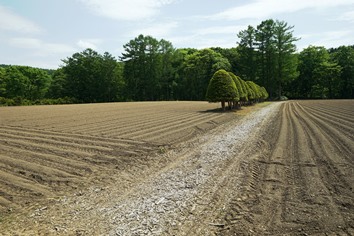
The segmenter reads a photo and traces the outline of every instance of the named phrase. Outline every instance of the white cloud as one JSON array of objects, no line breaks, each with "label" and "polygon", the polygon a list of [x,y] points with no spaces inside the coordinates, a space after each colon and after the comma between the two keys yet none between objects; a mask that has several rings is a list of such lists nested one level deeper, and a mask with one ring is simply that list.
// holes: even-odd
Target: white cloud
[{"label": "white cloud", "polygon": [[329,31],[324,33],[319,36],[321,37],[317,37],[315,38],[320,38],[320,40],[318,40],[313,43],[312,44],[316,46],[323,46],[327,48],[336,47],[338,47],[342,45],[351,45],[354,40],[354,36],[352,31],[348,30],[339,30],[337,31]]},{"label": "white cloud", "polygon": [[300,35],[301,39],[298,43],[297,48],[298,51],[302,51],[303,49],[308,47],[309,45],[318,46],[322,46],[326,48],[335,48],[344,45],[351,45],[354,40],[354,35],[352,31],[348,30],[338,30],[334,31],[330,31],[319,33],[310,34],[306,34]]},{"label": "white cloud", "polygon": [[121,20],[128,20],[135,21],[149,18],[154,16],[158,14],[159,10],[162,6],[174,3],[177,0],[79,0],[83,3],[88,7],[95,13],[102,16],[114,19]]},{"label": "white cloud", "polygon": [[244,25],[242,26],[225,26],[209,27],[200,29],[196,31],[198,33],[196,34],[203,35],[220,34],[229,34],[236,35],[236,33],[247,28],[248,27]]},{"label": "white cloud", "polygon": [[101,40],[99,39],[81,39],[77,42],[77,46],[78,46],[83,49],[92,48],[90,49],[97,50],[97,45],[101,43]]},{"label": "white cloud", "polygon": [[236,42],[237,38],[236,35],[239,31],[247,28],[247,25],[233,25],[229,26],[215,26],[211,27],[201,28],[195,30],[189,34],[185,34],[184,36],[174,36],[169,38],[173,45],[177,47],[190,47],[200,49],[214,47],[222,47],[227,48],[236,47]]},{"label": "white cloud", "polygon": [[47,43],[35,38],[12,38],[9,42],[10,45],[14,47],[25,49],[30,49],[35,50],[34,54],[36,55],[43,56],[53,54],[65,54],[75,52],[76,50],[75,48],[65,44],[55,43]]},{"label": "white cloud", "polygon": [[161,38],[168,37],[173,30],[174,29],[178,27],[178,23],[176,22],[169,22],[165,23],[159,23],[147,26],[148,27],[141,28],[133,31],[129,33],[129,37],[135,37],[141,34],[145,35],[149,35],[156,38]]},{"label": "white cloud", "polygon": [[13,31],[21,32],[26,33],[37,33],[42,31],[41,28],[34,23],[20,16],[13,12],[9,9],[2,6],[0,6],[0,30]]},{"label": "white cloud", "polygon": [[354,23],[354,11],[351,11],[347,12],[341,15],[338,19],[338,20],[347,21]]},{"label": "white cloud", "polygon": [[169,39],[176,48],[186,48],[184,47],[201,49],[213,47],[218,47],[227,48],[236,47],[236,41],[235,36],[234,34],[224,35],[221,38],[218,34],[218,36],[210,37],[205,37],[205,35],[199,34],[193,34],[189,35],[173,37],[169,38]]},{"label": "white cloud", "polygon": [[40,40],[33,38],[12,38],[10,42],[11,45],[16,47],[28,49],[36,49],[41,47],[42,42]]},{"label": "white cloud", "polygon": [[198,39],[200,43],[199,44],[195,46],[195,48],[200,49],[215,47],[228,48],[236,47],[236,41],[229,38],[200,38]]},{"label": "white cloud", "polygon": [[61,60],[69,56],[77,51],[77,48],[71,46],[66,44],[60,43],[48,43],[36,38],[26,37],[17,37],[4,40],[4,44],[8,50],[13,53],[11,57],[4,57],[0,54],[0,59],[3,63],[7,64],[20,65],[25,65],[42,68],[50,68],[55,69],[61,64]]},{"label": "white cloud", "polygon": [[296,12],[302,10],[306,9],[319,8],[327,8],[339,6],[354,5],[353,0],[335,0],[337,1],[329,0],[296,0],[298,1],[290,0],[284,0],[280,1],[276,0],[257,0],[248,4],[232,8],[208,17],[208,18],[218,20],[222,20],[224,19],[229,20],[252,19],[263,19],[272,16],[273,14],[288,13]]}]

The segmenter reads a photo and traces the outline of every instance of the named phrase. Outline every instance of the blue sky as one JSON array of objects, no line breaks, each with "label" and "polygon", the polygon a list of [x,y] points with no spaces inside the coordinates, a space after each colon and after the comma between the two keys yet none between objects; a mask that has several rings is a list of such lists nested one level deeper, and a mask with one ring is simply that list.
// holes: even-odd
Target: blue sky
[{"label": "blue sky", "polygon": [[123,45],[140,34],[150,35],[158,39],[170,40],[175,48],[190,47],[200,49],[210,47],[235,47],[238,40],[237,33],[250,25],[256,26],[263,20],[271,18],[285,21],[290,25],[294,25],[294,36],[302,38],[296,43],[299,51],[310,45],[330,47],[337,47],[341,45],[354,45],[354,0],[195,0],[0,0],[0,64],[25,65],[44,68],[57,68],[62,64],[61,60],[66,58],[89,47],[101,53],[107,51],[117,58],[123,53]]}]

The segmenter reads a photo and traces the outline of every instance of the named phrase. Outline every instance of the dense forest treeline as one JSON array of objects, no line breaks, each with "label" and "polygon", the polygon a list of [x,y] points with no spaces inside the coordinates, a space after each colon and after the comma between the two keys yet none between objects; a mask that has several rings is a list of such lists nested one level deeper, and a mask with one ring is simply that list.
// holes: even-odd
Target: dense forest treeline
[{"label": "dense forest treeline", "polygon": [[247,81],[252,81],[266,89],[271,99],[278,99],[284,96],[291,98],[354,98],[354,46],[344,46],[328,49],[318,46],[310,46],[297,53],[295,43],[299,39],[293,36],[293,26],[288,26],[287,22],[269,19],[261,22],[257,27],[250,26],[238,33],[239,42],[235,48],[221,48],[217,47],[198,50],[191,48],[175,49],[170,41],[156,39],[151,36],[140,35],[124,45],[124,51],[120,57],[116,58],[106,51],[103,55],[91,49],[76,53],[63,60],[63,64],[58,70],[48,70],[24,66],[0,65],[0,105],[49,104],[130,101],[183,100],[206,100],[206,94],[209,82],[215,72],[221,69],[232,73]]}]

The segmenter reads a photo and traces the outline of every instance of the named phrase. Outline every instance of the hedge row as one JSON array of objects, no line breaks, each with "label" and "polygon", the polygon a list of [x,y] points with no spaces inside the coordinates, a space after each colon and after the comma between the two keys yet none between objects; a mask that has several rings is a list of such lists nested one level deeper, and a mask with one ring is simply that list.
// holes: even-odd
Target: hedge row
[{"label": "hedge row", "polygon": [[227,102],[230,108],[238,108],[242,105],[246,105],[251,104],[257,102],[261,102],[265,100],[269,97],[267,90],[265,88],[258,85],[252,81],[245,81],[231,72],[228,72],[222,69],[215,72],[209,83],[207,91],[206,98],[209,102],[220,102],[224,111],[225,109],[225,105]]}]

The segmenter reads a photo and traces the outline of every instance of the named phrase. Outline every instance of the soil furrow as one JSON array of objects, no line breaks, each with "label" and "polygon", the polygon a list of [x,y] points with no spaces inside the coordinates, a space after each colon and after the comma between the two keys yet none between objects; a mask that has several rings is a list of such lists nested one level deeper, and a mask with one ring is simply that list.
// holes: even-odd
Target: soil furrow
[{"label": "soil furrow", "polygon": [[[196,117],[198,116],[183,120],[182,120],[175,122],[170,125],[167,124],[152,128],[144,132],[133,133],[131,134],[134,139],[140,139],[144,140],[148,137],[154,136],[157,134],[161,134],[165,136],[169,135],[172,133],[177,133],[181,130],[183,130],[188,129],[192,127],[196,127],[200,124],[206,123],[209,119],[210,118],[205,118],[204,116]],[[153,139],[159,140],[160,139],[157,135],[157,137]]]},{"label": "soil furrow", "polygon": [[[333,153],[333,155],[341,156],[347,160],[346,164],[353,165],[352,153],[354,153],[354,149],[353,144],[354,140],[345,135],[341,130],[335,128],[335,126],[331,126],[324,121],[309,113],[305,109],[301,109],[302,114],[303,114],[301,118],[302,120],[306,119],[307,122],[312,122],[316,131],[320,130],[319,134],[314,135],[314,137],[323,136],[323,135],[327,138],[324,140],[327,144],[323,146],[323,142],[319,142],[324,149],[328,149],[329,147],[336,148],[336,151],[334,152],[331,150],[327,151]],[[338,161],[342,160],[338,157]]]},{"label": "soil furrow", "polygon": [[71,106],[22,108],[15,110],[1,108],[0,137],[0,222],[3,235],[204,235],[354,235],[354,170],[353,166],[354,100],[333,100],[301,101],[275,103],[269,106],[258,105],[244,108],[240,111],[221,113],[212,108],[212,104],[188,102],[97,104]]},{"label": "soil furrow", "polygon": [[[119,142],[119,140],[115,140],[115,142],[106,140],[102,141],[99,141],[103,138],[97,138],[94,136],[77,136],[50,132],[21,129],[9,127],[5,128],[6,127],[0,127],[0,131],[4,134],[15,135],[19,137],[33,138],[40,139],[46,141],[51,140],[56,143],[68,143],[72,145],[75,144],[90,147],[97,148],[95,147],[102,148],[109,148],[113,147],[118,148],[128,148],[132,147],[132,144],[128,144],[127,145],[128,141]],[[146,147],[141,145],[140,147],[143,149],[146,149]],[[139,146],[135,145],[134,148],[139,148]]]},{"label": "soil furrow", "polygon": [[92,128],[89,127],[84,127],[83,131],[82,129],[81,131],[87,133],[85,132],[92,133],[96,133],[97,131],[109,136],[111,132],[118,130],[122,135],[131,131],[133,132],[137,130],[141,130],[143,128],[156,126],[154,125],[161,123],[165,124],[178,119],[185,119],[185,117],[188,117],[192,115],[190,114],[183,114],[165,113],[162,115],[157,119],[151,119],[154,117],[154,113],[149,116],[144,116],[145,119],[143,120],[139,117],[135,117],[129,118],[129,120],[131,124],[131,126],[127,126],[123,119],[119,122],[115,123],[110,123],[104,126],[99,126],[95,125],[94,124]]},{"label": "soil furrow", "polygon": [[[345,134],[340,127],[334,125],[327,119],[320,119],[321,112],[313,110],[309,113],[307,106],[318,107],[315,101],[286,102],[282,109],[282,117],[268,126],[268,130],[261,139],[268,140],[270,146],[274,151],[264,156],[256,152],[255,158],[258,162],[251,159],[244,164],[245,169],[240,188],[243,194],[236,195],[238,201],[234,201],[225,212],[238,212],[224,215],[232,223],[219,230],[220,235],[308,235],[320,235],[324,234],[351,235],[354,231],[353,223],[354,211],[353,203],[354,199],[352,181],[354,175],[352,165],[352,155],[350,147],[354,147],[353,140],[348,139],[344,147],[342,141]],[[243,200],[242,196],[251,194],[256,197]],[[245,215],[253,216],[246,221]],[[275,143],[271,137],[278,137]],[[272,133],[272,130],[278,130],[278,133]],[[249,212],[246,214],[240,212]]]},{"label": "soil furrow", "polygon": [[325,114],[321,112],[314,112],[314,110],[307,108],[306,107],[306,112],[317,118],[317,119],[321,120],[325,123],[327,123],[338,128],[340,130],[347,136],[351,139],[354,139],[354,135],[352,132],[352,125],[354,121],[354,119],[350,120],[351,121],[347,120],[341,119],[336,116],[329,114]]},{"label": "soil furrow", "polygon": [[86,164],[81,161],[74,160],[73,156],[68,156],[67,153],[63,153],[63,157],[62,155],[51,154],[36,150],[32,151],[26,147],[25,150],[22,146],[10,145],[6,144],[5,146],[0,143],[0,153],[6,153],[6,155],[12,155],[19,160],[27,160],[33,163],[49,167],[54,166],[58,169],[67,172],[71,174],[81,176],[84,172],[90,173],[92,172],[91,167],[87,164]]}]

